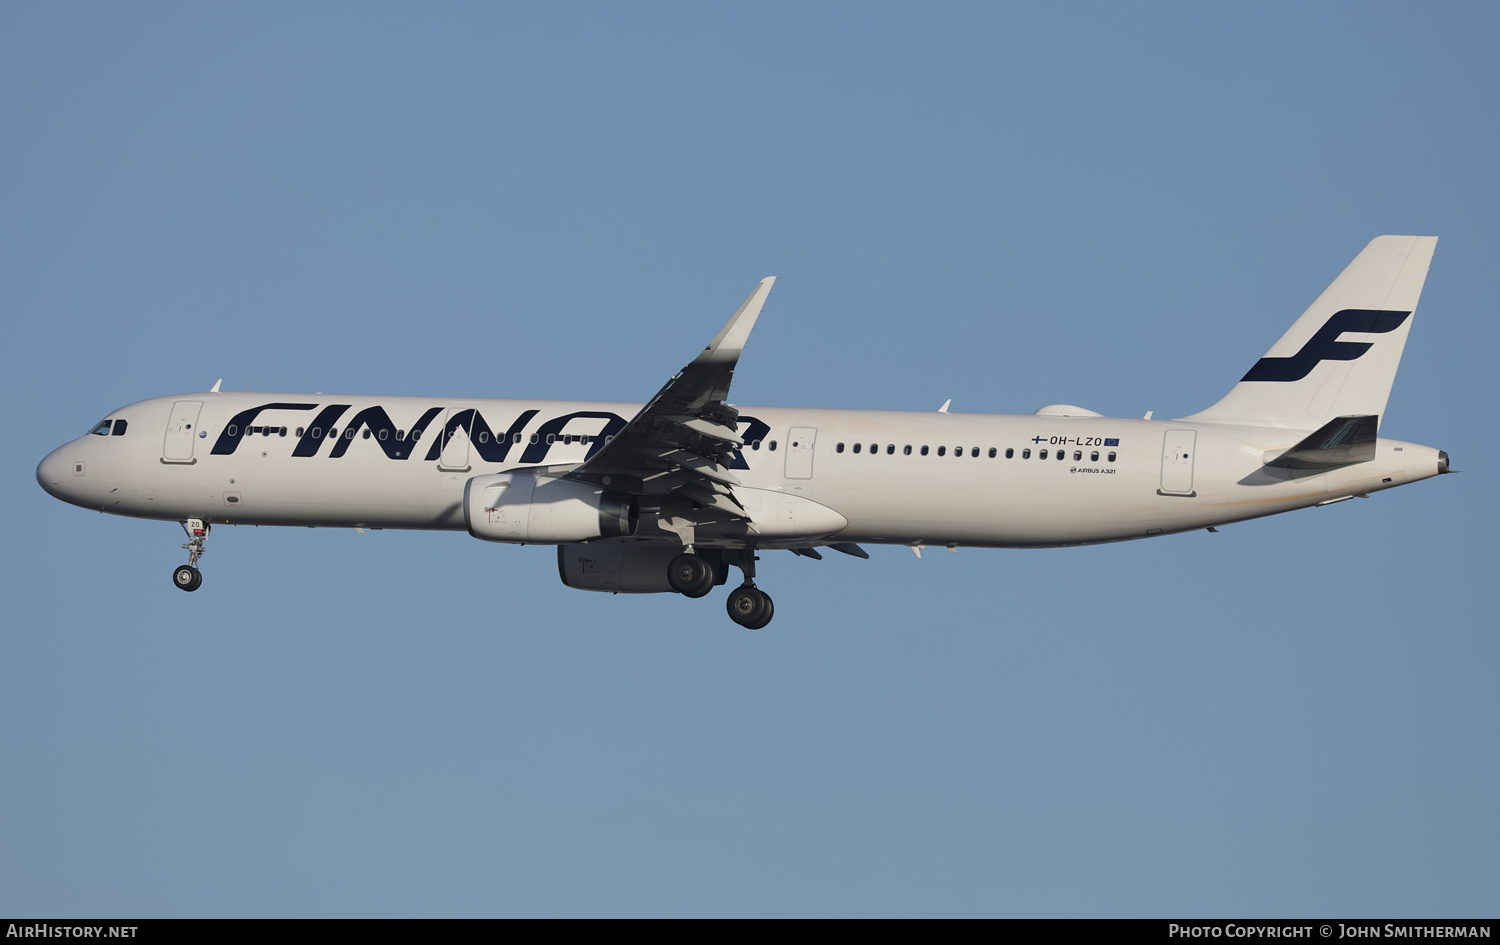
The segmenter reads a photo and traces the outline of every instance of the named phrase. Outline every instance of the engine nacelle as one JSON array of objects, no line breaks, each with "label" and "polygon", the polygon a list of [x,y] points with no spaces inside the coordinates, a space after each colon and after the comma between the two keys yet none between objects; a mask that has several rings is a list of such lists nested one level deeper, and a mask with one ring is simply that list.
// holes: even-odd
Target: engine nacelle
[{"label": "engine nacelle", "polygon": [[464,516],[469,533],[482,540],[550,544],[629,536],[636,531],[637,513],[633,497],[572,480],[541,478],[532,475],[504,473],[472,477],[466,484],[464,494]]},{"label": "engine nacelle", "polygon": [[592,544],[563,544],[558,548],[558,565],[562,583],[573,589],[618,593],[663,593],[674,592],[667,579],[668,567],[671,560],[683,551],[680,547],[610,543]]}]

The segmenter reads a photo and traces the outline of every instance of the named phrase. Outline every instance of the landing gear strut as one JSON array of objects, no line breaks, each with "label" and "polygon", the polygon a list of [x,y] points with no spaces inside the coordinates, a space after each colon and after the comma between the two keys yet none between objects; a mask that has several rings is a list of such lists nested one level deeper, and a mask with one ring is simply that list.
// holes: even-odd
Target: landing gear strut
[{"label": "landing gear strut", "polygon": [[175,568],[173,574],[173,584],[182,590],[191,592],[197,590],[202,584],[202,575],[196,566],[205,550],[205,541],[212,527],[198,519],[190,519],[181,524],[190,541],[181,547],[189,552],[189,563]]},{"label": "landing gear strut", "polygon": [[768,625],[774,614],[774,605],[770,596],[754,585],[756,555],[753,548],[727,553],[725,557],[726,563],[741,567],[746,581],[730,594],[726,602],[727,612],[733,621],[746,629],[759,630]]},{"label": "landing gear strut", "polygon": [[688,598],[702,598],[716,586],[725,582],[726,571],[731,566],[739,567],[745,574],[745,582],[729,595],[726,605],[730,618],[743,627],[753,630],[764,628],[772,619],[774,608],[771,598],[754,585],[756,555],[753,549],[727,550],[707,549],[698,553],[690,544],[685,552],[674,557],[668,564],[667,579],[672,589]]}]

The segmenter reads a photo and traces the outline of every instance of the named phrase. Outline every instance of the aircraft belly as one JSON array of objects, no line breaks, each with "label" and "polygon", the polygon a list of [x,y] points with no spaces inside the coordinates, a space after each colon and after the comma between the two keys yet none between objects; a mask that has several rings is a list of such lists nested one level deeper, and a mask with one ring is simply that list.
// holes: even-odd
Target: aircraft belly
[{"label": "aircraft belly", "polygon": [[1127,457],[1113,474],[1075,473],[1072,466],[1049,467],[1039,463],[1007,475],[925,477],[919,491],[889,486],[853,488],[821,482],[818,499],[850,520],[840,537],[852,541],[1015,547],[1059,546],[1118,541],[1196,529],[1311,506],[1328,495],[1321,476],[1251,488],[1237,482],[1245,476],[1245,462],[1200,465],[1195,496],[1161,495],[1157,457]]}]

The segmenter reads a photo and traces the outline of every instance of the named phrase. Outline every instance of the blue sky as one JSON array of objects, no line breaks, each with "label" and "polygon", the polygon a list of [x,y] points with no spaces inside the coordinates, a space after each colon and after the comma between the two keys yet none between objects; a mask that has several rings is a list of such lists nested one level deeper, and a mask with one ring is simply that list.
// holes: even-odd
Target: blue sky
[{"label": "blue sky", "polygon": [[[73,916],[706,915],[1493,916],[1500,905],[1494,533],[1497,147],[1497,8],[1488,4],[255,4],[55,4],[0,8],[0,378],[8,410],[0,694],[0,914]],[[214,534],[196,595],[171,588],[178,526],[91,515],[40,492],[34,464],[120,404],[224,383],[226,389],[643,400],[708,340],[761,276],[780,277],[735,379],[737,403],[1023,413],[1060,401],[1122,416],[1187,414],[1216,400],[1371,238],[1388,232],[1442,237],[1382,432],[1447,450],[1464,475],[1208,533],[1074,550],[928,552],[876,547],[870,561],[767,556],[759,580],[777,599],[776,622],[755,634],[729,624],[720,598],[594,596],[562,588],[549,550],[482,545],[463,534],[236,528]]]}]

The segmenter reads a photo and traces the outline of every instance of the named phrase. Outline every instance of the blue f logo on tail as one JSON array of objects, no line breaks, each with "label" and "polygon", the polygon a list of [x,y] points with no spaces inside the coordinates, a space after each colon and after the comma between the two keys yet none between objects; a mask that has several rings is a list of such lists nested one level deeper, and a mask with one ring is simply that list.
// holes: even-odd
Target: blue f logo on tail
[{"label": "blue f logo on tail", "polygon": [[1412,312],[1405,311],[1346,309],[1335,313],[1303,346],[1294,356],[1284,358],[1268,357],[1261,358],[1241,380],[1248,381],[1292,382],[1303,379],[1323,360],[1348,361],[1358,359],[1374,345],[1367,342],[1343,342],[1335,340],[1344,332],[1387,333],[1399,327]]}]

